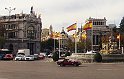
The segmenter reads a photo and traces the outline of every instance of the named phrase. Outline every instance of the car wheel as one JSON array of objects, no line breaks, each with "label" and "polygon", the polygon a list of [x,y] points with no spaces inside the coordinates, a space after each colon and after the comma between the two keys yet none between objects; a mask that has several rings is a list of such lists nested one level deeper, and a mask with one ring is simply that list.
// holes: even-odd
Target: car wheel
[{"label": "car wheel", "polygon": [[75,63],[74,66],[79,66],[79,65]]},{"label": "car wheel", "polygon": [[61,67],[64,66],[65,66],[65,65],[61,63],[60,65]]}]

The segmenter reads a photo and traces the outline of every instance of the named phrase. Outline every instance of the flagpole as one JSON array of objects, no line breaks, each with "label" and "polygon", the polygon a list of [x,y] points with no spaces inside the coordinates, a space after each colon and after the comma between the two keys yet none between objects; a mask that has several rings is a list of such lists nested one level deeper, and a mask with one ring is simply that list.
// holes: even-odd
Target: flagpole
[{"label": "flagpole", "polygon": [[55,37],[54,39],[54,53],[55,51]]},{"label": "flagpole", "polygon": [[91,49],[93,53],[93,28],[92,26],[91,33]]},{"label": "flagpole", "polygon": [[59,59],[60,57],[60,34],[59,36]]},{"label": "flagpole", "polygon": [[[72,26],[67,27],[67,32],[72,31],[70,30],[75,30],[77,29],[77,22],[71,25]],[[75,33],[73,37],[74,38],[75,46],[75,53],[77,53],[77,49],[76,36],[76,31],[75,32]]]},{"label": "flagpole", "polygon": [[119,50],[120,48],[120,32],[119,34]]},{"label": "flagpole", "polygon": [[[92,28],[91,28],[91,44],[92,46],[91,46],[91,51],[93,53],[93,24],[92,24]],[[91,63],[93,62],[93,59],[92,59],[92,54],[91,54]],[[92,22],[93,23],[93,22]]]},{"label": "flagpole", "polygon": [[75,53],[77,53],[77,42],[76,37],[77,39],[76,35],[76,31],[75,33]]},{"label": "flagpole", "polygon": [[[55,51],[55,34],[54,35],[54,53]],[[53,32],[55,33],[55,31]]]},{"label": "flagpole", "polygon": [[59,59],[60,57],[60,36],[59,38]]}]

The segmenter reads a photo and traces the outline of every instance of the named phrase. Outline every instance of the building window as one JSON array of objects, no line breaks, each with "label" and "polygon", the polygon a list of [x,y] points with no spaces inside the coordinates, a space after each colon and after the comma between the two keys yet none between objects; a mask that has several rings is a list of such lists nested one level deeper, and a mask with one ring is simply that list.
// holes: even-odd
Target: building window
[{"label": "building window", "polygon": [[11,32],[9,33],[8,34],[8,38],[15,38],[15,32]]},{"label": "building window", "polygon": [[30,26],[31,27],[28,27],[27,33],[27,37],[31,39],[34,39],[36,35],[35,34],[34,27]]}]

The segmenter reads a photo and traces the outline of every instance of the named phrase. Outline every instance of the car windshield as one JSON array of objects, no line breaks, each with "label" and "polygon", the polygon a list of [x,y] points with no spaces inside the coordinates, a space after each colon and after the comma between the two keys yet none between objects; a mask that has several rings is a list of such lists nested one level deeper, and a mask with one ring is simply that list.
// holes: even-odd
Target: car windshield
[{"label": "car windshield", "polygon": [[18,53],[18,55],[26,55],[23,53]]},{"label": "car windshield", "polygon": [[17,55],[17,57],[24,57],[24,55]]},{"label": "car windshield", "polygon": [[28,55],[30,56],[25,56],[28,57],[35,57],[32,55]]}]

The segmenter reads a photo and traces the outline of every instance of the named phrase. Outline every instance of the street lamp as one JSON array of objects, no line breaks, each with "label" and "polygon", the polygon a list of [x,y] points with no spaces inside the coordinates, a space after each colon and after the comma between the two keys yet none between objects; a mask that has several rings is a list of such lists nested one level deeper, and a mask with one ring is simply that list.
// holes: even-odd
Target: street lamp
[{"label": "street lamp", "polygon": [[9,11],[9,18],[10,20],[11,11],[15,10],[17,8],[13,8],[9,7],[10,8],[4,8]]}]

